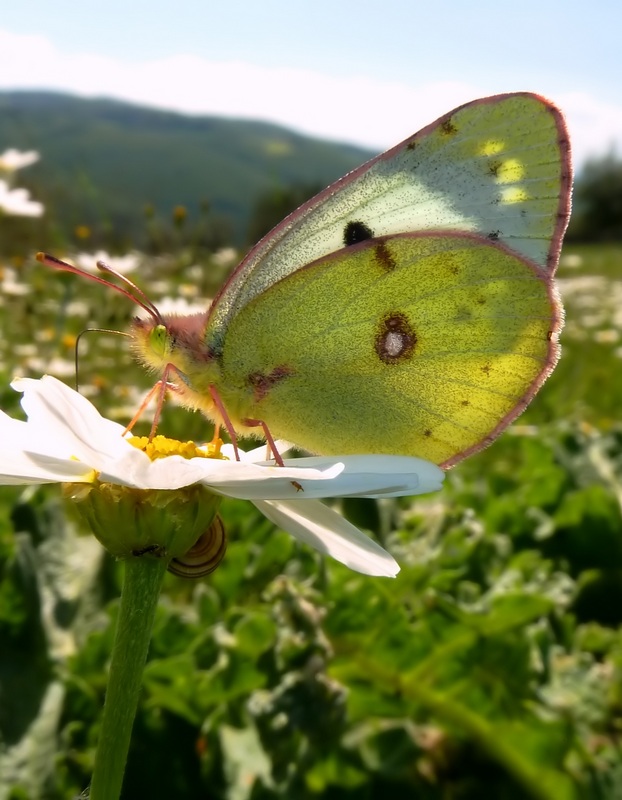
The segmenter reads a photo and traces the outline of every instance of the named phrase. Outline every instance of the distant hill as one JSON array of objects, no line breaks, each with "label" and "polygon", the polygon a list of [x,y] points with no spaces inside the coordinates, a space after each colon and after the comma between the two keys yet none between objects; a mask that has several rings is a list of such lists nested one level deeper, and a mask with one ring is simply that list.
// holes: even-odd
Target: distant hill
[{"label": "distant hill", "polygon": [[9,147],[39,150],[42,160],[19,175],[19,185],[30,187],[35,197],[46,204],[46,218],[41,224],[47,238],[69,239],[77,226],[88,226],[92,231],[91,243],[114,242],[119,246],[143,246],[148,225],[145,208],[170,220],[174,208],[180,204],[188,210],[189,222],[198,219],[207,202],[214,217],[226,218],[230,237],[238,244],[244,244],[252,209],[260,196],[285,187],[324,186],[374,155],[354,146],[313,139],[275,125],[260,122],[205,116],[191,116],[148,108],[108,99],[84,99],[55,92],[0,92],[0,152]]}]

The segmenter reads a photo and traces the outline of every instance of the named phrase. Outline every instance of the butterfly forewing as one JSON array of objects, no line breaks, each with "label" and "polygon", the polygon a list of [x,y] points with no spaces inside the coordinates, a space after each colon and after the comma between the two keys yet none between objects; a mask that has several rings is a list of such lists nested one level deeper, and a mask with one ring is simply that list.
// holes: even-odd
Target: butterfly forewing
[{"label": "butterfly forewing", "polygon": [[407,232],[443,230],[471,232],[505,244],[521,256],[531,259],[544,273],[554,272],[569,212],[571,173],[568,137],[561,113],[551,104],[534,94],[520,93],[481,99],[456,109],[396,147],[346,176],[301,207],[266,236],[249,254],[224,287],[211,309],[207,332],[208,342],[216,354],[221,352],[229,323],[247,304],[279,280],[313,261],[343,248],[354,225],[354,241]]}]

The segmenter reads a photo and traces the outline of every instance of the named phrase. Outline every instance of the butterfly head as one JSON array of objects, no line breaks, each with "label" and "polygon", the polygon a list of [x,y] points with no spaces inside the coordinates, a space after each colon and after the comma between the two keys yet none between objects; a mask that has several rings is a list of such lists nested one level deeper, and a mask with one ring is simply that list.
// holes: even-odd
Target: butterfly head
[{"label": "butterfly head", "polygon": [[118,292],[142,308],[145,313],[143,317],[135,317],[130,326],[129,335],[132,340],[132,350],[137,360],[167,382],[174,383],[178,394],[184,403],[190,407],[208,410],[206,406],[212,403],[204,398],[209,398],[209,385],[218,369],[215,358],[204,341],[207,312],[187,315],[163,314],[140,287],[102,262],[97,262],[98,269],[103,273],[116,279],[117,283],[96,274],[92,274],[48,254],[38,253],[37,260],[45,265],[74,273],[101,284]]},{"label": "butterfly head", "polygon": [[173,381],[177,375],[185,382],[190,382],[195,373],[205,370],[214,359],[203,341],[207,314],[203,312],[189,315],[163,314],[156,317],[135,317],[128,330],[132,340],[132,349],[136,358],[149,369],[161,375],[166,369],[172,373]]}]

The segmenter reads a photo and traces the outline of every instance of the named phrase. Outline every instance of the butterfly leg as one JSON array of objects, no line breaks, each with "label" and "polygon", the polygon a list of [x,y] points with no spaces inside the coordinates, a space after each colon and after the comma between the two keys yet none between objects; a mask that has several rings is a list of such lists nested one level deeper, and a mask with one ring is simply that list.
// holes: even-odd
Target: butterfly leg
[{"label": "butterfly leg", "polygon": [[[250,427],[262,427],[264,434],[268,446],[268,450],[272,452],[277,465],[284,467],[284,462],[279,452],[273,437],[266,423],[262,420],[248,419],[244,419],[243,423]],[[304,491],[300,483],[296,481],[291,481],[292,486],[298,491],[300,492]]]},{"label": "butterfly leg", "polygon": [[278,466],[284,466],[283,460],[279,452],[273,437],[267,425],[263,420],[251,419],[244,419],[243,424],[249,427],[261,427],[268,445]]},{"label": "butterfly leg", "polygon": [[240,460],[237,435],[220,397],[215,387],[211,385],[209,387],[209,391],[215,406],[219,413],[226,429],[230,437],[234,450],[235,457],[238,462]]},{"label": "butterfly leg", "polygon": [[130,422],[124,430],[123,435],[131,430],[145,410],[148,404],[157,393],[158,398],[153,420],[149,435],[149,442],[153,439],[155,435],[161,414],[164,401],[167,390],[174,392],[179,391],[177,385],[168,380],[171,372],[178,372],[177,368],[172,364],[167,364],[163,371],[161,380],[157,381],[148,393]]},{"label": "butterfly leg", "polygon": [[167,389],[175,392],[175,385],[164,380],[158,380],[149,391],[131,420],[123,431],[123,435],[130,432],[142,415],[154,396],[159,393],[158,405],[150,433],[150,441],[155,434],[163,402],[163,397]]}]

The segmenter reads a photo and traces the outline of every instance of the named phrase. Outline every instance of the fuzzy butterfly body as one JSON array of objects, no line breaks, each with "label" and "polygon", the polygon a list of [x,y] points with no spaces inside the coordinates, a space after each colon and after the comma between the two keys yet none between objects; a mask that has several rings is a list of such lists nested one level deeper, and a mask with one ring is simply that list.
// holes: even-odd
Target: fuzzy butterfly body
[{"label": "fuzzy butterfly body", "polygon": [[173,382],[181,401],[239,433],[256,433],[258,424],[308,450],[323,453],[398,453],[417,456],[448,466],[485,446],[523,410],[556,364],[562,310],[552,281],[570,209],[571,173],[568,136],[560,111],[537,95],[523,93],[491,97],[462,106],[329,187],[284,220],[251,251],[221,289],[207,315],[136,321],[132,328],[137,356]]}]

